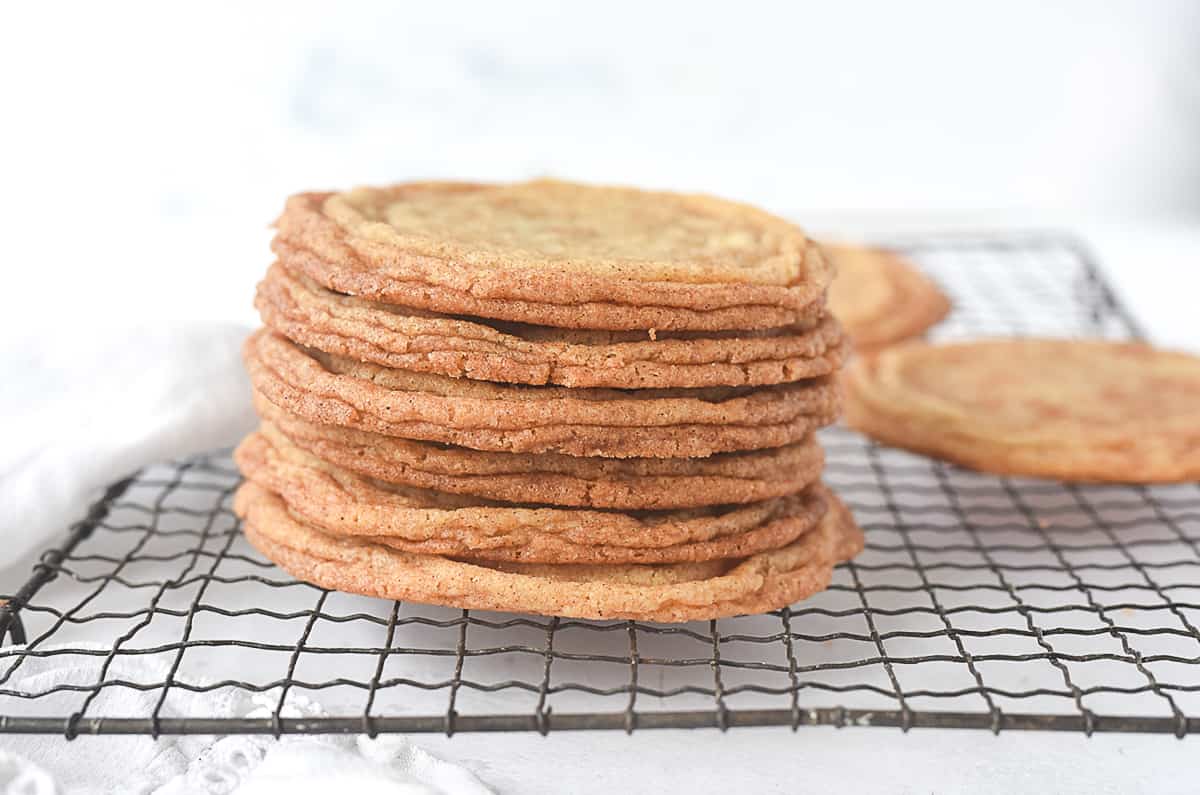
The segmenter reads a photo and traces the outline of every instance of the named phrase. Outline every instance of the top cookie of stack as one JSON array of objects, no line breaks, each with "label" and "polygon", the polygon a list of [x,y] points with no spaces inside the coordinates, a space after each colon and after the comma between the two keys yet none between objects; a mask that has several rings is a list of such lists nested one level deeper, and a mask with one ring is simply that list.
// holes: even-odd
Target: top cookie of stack
[{"label": "top cookie of stack", "polygon": [[267,327],[247,341],[246,357],[264,427],[241,446],[237,458],[249,481],[237,500],[249,536],[266,554],[299,576],[330,587],[436,603],[584,616],[678,620],[777,608],[824,586],[834,563],[856,552],[861,538],[839,502],[818,482],[822,455],[811,434],[836,418],[840,402],[834,377],[847,354],[847,341],[824,305],[833,272],[817,246],[792,224],[750,207],[707,197],[537,181],[512,185],[421,183],[296,196],[288,201],[272,246],[276,257],[255,299]]},{"label": "top cookie of stack", "polygon": [[423,310],[577,329],[743,330],[769,328],[813,320],[833,275],[818,249],[797,227],[754,208],[708,197],[588,186],[545,180],[513,185],[417,183],[381,188],[363,188],[340,194],[316,193],[292,197],[278,223],[273,250],[291,270],[335,291]]}]

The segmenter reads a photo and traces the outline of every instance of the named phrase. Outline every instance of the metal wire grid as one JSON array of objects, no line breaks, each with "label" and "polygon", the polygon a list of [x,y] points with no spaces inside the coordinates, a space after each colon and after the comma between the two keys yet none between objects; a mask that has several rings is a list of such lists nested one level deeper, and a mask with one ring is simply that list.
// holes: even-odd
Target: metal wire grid
[{"label": "metal wire grid", "polygon": [[[705,727],[833,725],[1168,732],[1181,737],[1197,729],[1200,712],[1200,493],[1195,485],[1164,487],[1070,485],[984,475],[875,445],[842,428],[827,430],[828,480],[849,502],[867,533],[866,551],[839,569],[828,592],[772,614],[677,626],[513,616],[395,603],[327,591],[289,579],[245,544],[229,505],[239,478],[224,452],[151,468],[112,485],[61,545],[44,553],[30,578],[0,609],[0,708],[0,732],[83,733],[180,733],[427,732]],[[911,242],[904,247],[954,296],[956,310],[936,334],[942,338],[1018,333],[1123,337],[1139,335],[1082,249],[1066,239],[965,237]],[[257,699],[258,711],[228,717],[192,696],[216,692]],[[330,712],[315,716],[291,708],[305,694],[317,696]]]}]

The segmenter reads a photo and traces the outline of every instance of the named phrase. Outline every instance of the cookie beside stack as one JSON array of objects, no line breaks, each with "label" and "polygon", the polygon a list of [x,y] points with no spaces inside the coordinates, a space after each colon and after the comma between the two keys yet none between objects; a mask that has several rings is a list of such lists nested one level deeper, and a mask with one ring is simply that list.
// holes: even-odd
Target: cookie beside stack
[{"label": "cookie beside stack", "polygon": [[1192,482],[1200,478],[1200,357],[1153,348],[1145,343],[1079,339],[1017,338],[934,344],[912,342],[863,356],[846,372],[847,420],[851,426],[881,442],[988,472],[1087,482],[1150,483]]},{"label": "cookie beside stack", "polygon": [[889,250],[850,244],[825,242],[824,249],[836,267],[838,277],[829,292],[829,306],[853,340],[856,353],[870,353],[909,339],[918,338],[948,315],[951,309],[951,302],[934,281],[902,256]]},{"label": "cookie beside stack", "polygon": [[679,621],[765,611],[787,605],[826,587],[834,565],[861,549],[861,535],[845,508],[819,480],[824,456],[812,433],[837,418],[840,400],[834,376],[847,356],[847,341],[824,305],[832,273],[818,248],[792,225],[755,209],[710,198],[540,181],[514,185],[425,183],[292,197],[277,225],[276,256],[255,301],[267,327],[251,336],[244,351],[263,425],[238,448],[236,459],[247,479],[234,503],[250,542],[293,575],[328,588],[428,603],[567,616]]}]

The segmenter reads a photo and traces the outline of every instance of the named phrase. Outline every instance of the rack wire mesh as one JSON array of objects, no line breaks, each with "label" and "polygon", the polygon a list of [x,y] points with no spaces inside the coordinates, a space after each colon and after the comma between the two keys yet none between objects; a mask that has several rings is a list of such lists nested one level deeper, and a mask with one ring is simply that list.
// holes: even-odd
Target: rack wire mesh
[{"label": "rack wire mesh", "polygon": [[[394,603],[323,590],[288,578],[245,543],[229,504],[239,478],[225,451],[152,467],[111,485],[60,545],[44,552],[27,582],[5,596],[0,617],[0,732],[87,734],[529,731],[811,725],[1164,732],[1182,737],[1200,726],[1200,493],[1196,486],[1091,486],[984,475],[872,443],[844,428],[825,431],[829,482],[848,500],[868,536],[864,554],[839,568],[828,591],[793,607],[764,615],[681,625],[538,618]],[[956,308],[935,336],[956,339],[1006,333],[1134,338],[1141,334],[1082,247],[1063,236],[932,238],[898,244],[952,294]],[[252,708],[230,715],[196,694],[247,699]],[[296,711],[290,706],[307,694],[318,697],[326,712]],[[131,701],[109,698],[118,689],[138,696]]]}]

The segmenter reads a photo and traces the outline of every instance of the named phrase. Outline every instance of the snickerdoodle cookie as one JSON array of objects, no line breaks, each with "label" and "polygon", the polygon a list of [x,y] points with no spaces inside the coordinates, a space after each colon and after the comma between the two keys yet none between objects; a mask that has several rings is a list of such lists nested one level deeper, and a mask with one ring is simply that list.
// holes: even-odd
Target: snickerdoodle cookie
[{"label": "snickerdoodle cookie", "polygon": [[848,352],[848,344],[837,321],[830,314],[798,324],[754,331],[657,332],[566,329],[440,315],[333,293],[304,276],[295,276],[276,263],[259,286],[255,303],[266,325],[301,345],[387,367],[491,381],[574,387],[649,388],[768,385],[827,375],[839,369]]},{"label": "snickerdoodle cookie", "polygon": [[484,559],[558,563],[617,563],[684,562],[739,557],[788,544],[813,527],[828,507],[828,492],[819,484],[792,495],[739,506],[720,506],[684,510],[623,512],[508,503],[375,481],[338,468],[297,449],[267,426],[241,443],[234,458],[248,479],[279,495],[292,513],[326,534],[367,539],[406,551]]},{"label": "snickerdoodle cookie", "polygon": [[476,609],[514,611],[584,618],[678,622],[763,612],[789,605],[827,587],[834,564],[857,553],[862,545],[861,532],[837,499],[818,526],[785,547],[744,557],[695,563],[647,565],[627,564],[562,565],[486,562],[409,553],[365,540],[327,536],[292,516],[279,496],[249,481],[240,487],[234,503],[249,541],[271,560],[296,577],[323,587],[386,598]]},{"label": "snickerdoodle cookie", "polygon": [[274,333],[259,330],[245,345],[245,358],[254,388],[274,404],[313,422],[342,426],[398,437],[453,444],[480,450],[621,458],[654,457],[703,457],[716,453],[767,448],[795,443],[837,418],[841,392],[830,378],[767,387],[648,390],[628,391],[506,385],[391,369],[301,347]]},{"label": "snickerdoodle cookie", "polygon": [[897,254],[886,250],[845,244],[827,244],[823,247],[837,269],[837,275],[829,290],[829,308],[842,324],[858,350],[871,350],[924,334],[926,330],[943,319],[951,309],[950,301],[934,282]]},{"label": "snickerdoodle cookie", "polygon": [[755,329],[789,325],[810,316],[833,275],[820,250],[795,225],[752,207],[710,197],[542,180],[504,185],[440,182],[413,183],[335,193],[308,193],[291,197],[278,221],[273,250],[286,267],[330,289],[367,299],[440,312],[570,328],[607,329]]},{"label": "snickerdoodle cookie", "polygon": [[256,395],[255,406],[265,423],[296,446],[336,466],[384,482],[505,501],[581,507],[635,510],[657,510],[747,503],[798,492],[816,481],[824,467],[824,452],[814,436],[777,448],[715,455],[705,458],[586,458],[549,453],[537,454],[499,453],[385,436],[353,429],[309,422]]},{"label": "snickerdoodle cookie", "polygon": [[1149,482],[1186,481],[1200,479],[1200,357],[1157,350],[1144,344],[1087,340],[1011,339],[939,345],[908,343],[859,358],[846,372],[848,424],[886,443],[927,453],[986,471],[1088,481]]}]

